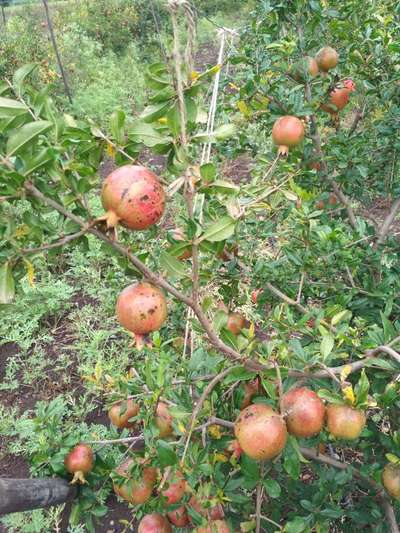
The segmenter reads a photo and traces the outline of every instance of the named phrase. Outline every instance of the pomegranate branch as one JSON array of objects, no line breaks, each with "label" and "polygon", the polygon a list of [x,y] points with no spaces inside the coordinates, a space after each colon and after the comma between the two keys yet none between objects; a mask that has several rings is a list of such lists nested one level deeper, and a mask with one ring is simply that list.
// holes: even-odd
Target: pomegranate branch
[{"label": "pomegranate branch", "polygon": [[396,217],[400,209],[400,198],[397,198],[393,203],[390,210],[379,229],[377,234],[377,238],[374,244],[374,249],[377,249],[379,245],[384,243],[389,232],[390,228]]}]

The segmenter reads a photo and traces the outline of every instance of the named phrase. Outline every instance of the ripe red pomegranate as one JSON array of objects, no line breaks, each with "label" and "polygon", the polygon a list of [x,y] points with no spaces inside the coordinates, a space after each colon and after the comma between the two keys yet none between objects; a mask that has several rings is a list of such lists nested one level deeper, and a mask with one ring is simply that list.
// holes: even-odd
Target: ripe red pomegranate
[{"label": "ripe red pomegranate", "polygon": [[251,292],[251,300],[253,304],[257,304],[258,298],[258,296],[264,291],[261,289],[256,289]]},{"label": "ripe red pomegranate", "polygon": [[225,520],[215,520],[215,521],[208,522],[210,523],[205,527],[200,527],[195,530],[196,533],[231,533],[231,530],[229,526]]},{"label": "ripe red pomegranate", "polygon": [[308,74],[312,78],[318,75],[319,71],[318,63],[314,57],[307,56],[294,65],[293,69],[291,69],[291,74],[293,78],[302,83]]},{"label": "ripe red pomegranate", "polygon": [[275,123],[272,130],[272,138],[275,145],[278,145],[278,154],[284,156],[288,155],[289,148],[298,145],[303,140],[305,133],[304,125],[297,117],[291,116],[282,116]]},{"label": "ripe red pomegranate", "polygon": [[283,396],[282,401],[287,428],[289,433],[295,436],[304,438],[311,437],[321,432],[323,428],[325,416],[325,407],[322,401],[315,392],[305,387],[292,389]]},{"label": "ripe red pomegranate", "polygon": [[323,210],[325,207],[325,203],[322,199],[317,202],[316,203],[316,208],[319,210]]},{"label": "ripe red pomegranate", "polygon": [[322,104],[321,107],[323,110],[333,115],[337,114],[337,112],[341,110],[349,103],[350,93],[355,91],[356,89],[354,82],[351,80],[346,80],[343,82],[343,86],[338,86],[330,93],[329,104]]},{"label": "ripe red pomegranate", "polygon": [[262,388],[259,376],[255,379],[250,381],[245,381],[242,387],[244,391],[244,396],[242,401],[240,405],[240,410],[242,410],[250,405],[253,397],[258,395],[262,393]]},{"label": "ripe red pomegranate", "polygon": [[173,525],[178,528],[182,528],[188,526],[190,522],[188,514],[184,504],[173,511],[168,512],[167,514],[168,518]]},{"label": "ripe red pomegranate", "polygon": [[160,289],[149,283],[145,282],[141,282],[127,286],[119,295],[116,306],[116,312],[117,318],[121,325],[135,334],[138,347],[140,347],[143,336],[160,329],[166,318],[167,314],[167,306],[165,297],[163,293]]},{"label": "ripe red pomegranate", "polygon": [[129,400],[119,402],[111,406],[108,412],[109,419],[113,425],[119,429],[128,428],[132,428],[135,426],[135,422],[130,422],[130,418],[136,417],[140,410],[140,406],[131,399],[127,399]]},{"label": "ripe red pomegranate", "polygon": [[306,58],[308,70],[308,74],[312,77],[314,77],[318,75],[319,71],[319,67],[317,62],[315,58],[307,56]]},{"label": "ripe red pomegranate", "polygon": [[382,482],[388,494],[396,500],[400,500],[400,464],[388,463],[384,468],[382,475]]},{"label": "ripe red pomegranate", "polygon": [[167,499],[166,504],[171,505],[176,503],[180,501],[183,497],[185,493],[187,486],[186,481],[181,471],[177,471],[169,476],[167,480],[168,485],[166,489],[162,491],[162,495]]},{"label": "ripe red pomegranate", "polygon": [[116,470],[116,472],[127,480],[121,485],[114,483],[113,487],[116,494],[125,500],[136,505],[143,504],[151,497],[157,477],[157,470],[152,467],[144,467],[142,470],[141,476],[137,478],[133,478],[131,472],[131,468],[134,462],[131,458],[120,465]]},{"label": "ripe red pomegranate", "polygon": [[93,469],[94,459],[93,449],[88,445],[84,444],[78,444],[65,456],[64,463],[66,469],[69,473],[73,474],[73,478],[70,484],[81,483],[86,483],[85,474],[88,474]]},{"label": "ripe red pomegranate", "polygon": [[263,404],[253,404],[242,410],[235,423],[234,432],[240,446],[249,457],[258,460],[269,460],[279,455],[286,445],[287,435],[286,425],[281,416],[273,410],[270,406]]},{"label": "ripe red pomegranate", "polygon": [[334,437],[342,439],[353,440],[358,438],[362,431],[366,423],[366,414],[362,411],[346,405],[332,404],[326,408],[327,418],[327,426],[328,430]]},{"label": "ripe red pomegranate", "polygon": [[239,335],[244,327],[245,327],[246,321],[244,317],[239,313],[230,313],[228,317],[226,328],[232,333],[235,335]]},{"label": "ripe red pomegranate", "polygon": [[328,203],[329,205],[334,206],[338,203],[338,201],[337,196],[333,193],[332,192],[329,196]]},{"label": "ripe red pomegranate", "polygon": [[230,442],[226,450],[226,451],[230,453],[233,458],[239,459],[243,451],[239,444],[239,443],[236,439],[231,441]]},{"label": "ripe red pomegranate", "polygon": [[159,402],[157,406],[156,411],[155,423],[159,430],[159,437],[164,438],[169,436],[173,434],[173,424],[172,426],[173,418],[168,407],[164,402]]},{"label": "ripe red pomegranate", "polygon": [[330,69],[335,68],[338,62],[339,56],[336,50],[328,46],[329,47],[324,47],[319,50],[316,55],[315,58],[319,68],[324,76]]},{"label": "ripe red pomegranate", "polygon": [[103,206],[107,213],[103,218],[106,222],[108,227],[113,227],[119,223],[131,229],[138,230],[143,230],[158,222],[164,212],[165,204],[165,194],[157,176],[152,172],[144,167],[133,165],[126,165],[115,170],[105,179],[102,190],[101,197]]},{"label": "ripe red pomegranate", "polygon": [[138,528],[138,533],[172,533],[172,529],[170,524],[165,517],[158,513],[152,513],[144,516],[140,522]]},{"label": "ripe red pomegranate", "polygon": [[205,500],[200,500],[194,496],[192,496],[189,502],[189,506],[193,508],[199,514],[208,519],[213,521],[215,520],[219,520],[223,519],[225,515],[224,510],[221,504],[218,504],[212,507],[205,507]]}]

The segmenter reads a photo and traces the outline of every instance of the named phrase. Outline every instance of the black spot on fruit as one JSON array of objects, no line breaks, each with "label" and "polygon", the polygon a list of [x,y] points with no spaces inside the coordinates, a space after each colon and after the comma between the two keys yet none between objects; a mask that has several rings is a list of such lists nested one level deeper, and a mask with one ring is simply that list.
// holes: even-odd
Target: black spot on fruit
[{"label": "black spot on fruit", "polygon": [[150,315],[153,315],[155,313],[155,309],[151,309],[148,311]]},{"label": "black spot on fruit", "polygon": [[123,200],[127,193],[128,193],[129,189],[130,188],[125,188],[122,193],[121,196],[121,200]]},{"label": "black spot on fruit", "polygon": [[149,200],[149,196],[147,195],[145,195],[141,197],[140,200],[141,201],[145,201]]}]

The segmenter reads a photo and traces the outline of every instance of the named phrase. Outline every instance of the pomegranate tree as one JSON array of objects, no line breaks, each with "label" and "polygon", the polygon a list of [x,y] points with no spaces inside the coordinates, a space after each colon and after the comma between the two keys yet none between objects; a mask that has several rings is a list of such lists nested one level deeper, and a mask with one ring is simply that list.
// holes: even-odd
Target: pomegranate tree
[{"label": "pomegranate tree", "polygon": [[165,517],[158,513],[152,513],[144,516],[140,522],[138,528],[138,533],[172,533],[172,529],[170,524]]},{"label": "pomegranate tree", "polygon": [[295,436],[304,438],[311,437],[319,433],[323,428],[325,417],[325,407],[322,401],[315,392],[305,387],[292,389],[283,396],[282,401],[288,432]]},{"label": "pomegranate tree", "polygon": [[396,463],[388,463],[384,468],[382,475],[382,482],[388,494],[396,500],[400,500],[400,464]]},{"label": "pomegranate tree", "polygon": [[162,186],[157,176],[144,166],[126,165],[112,172],[105,180],[102,189],[101,197],[103,206],[107,212],[103,218],[106,222],[108,227],[113,227],[120,223],[130,229],[137,230],[144,230],[158,222],[164,212],[165,204],[165,194]]},{"label": "pomegranate tree", "polygon": [[347,405],[331,404],[326,408],[327,416],[327,427],[329,432],[335,437],[340,439],[353,440],[359,437],[366,423],[366,416],[364,412]]},{"label": "pomegranate tree", "polygon": [[272,137],[274,144],[278,146],[278,155],[285,156],[289,153],[289,148],[297,146],[304,139],[305,131],[304,126],[301,120],[294,116],[281,116],[274,124],[272,131]]},{"label": "pomegranate tree", "polygon": [[93,469],[94,459],[93,449],[88,445],[84,444],[77,444],[65,458],[64,463],[66,469],[69,473],[73,474],[73,478],[70,484],[81,483],[86,483],[85,474],[88,474]]},{"label": "pomegranate tree", "polygon": [[317,53],[315,57],[317,63],[319,68],[322,72],[324,76],[330,70],[336,67],[339,59],[339,56],[337,52],[334,48],[328,46],[320,49]]},{"label": "pomegranate tree", "polygon": [[122,498],[130,503],[137,505],[145,503],[151,497],[157,477],[157,470],[152,467],[145,467],[140,468],[140,474],[133,476],[132,471],[135,463],[132,459],[128,459],[116,469],[116,473],[123,478],[122,483],[118,482],[114,482],[113,488],[115,493]]},{"label": "pomegranate tree", "polygon": [[273,410],[270,406],[263,404],[253,404],[244,409],[240,414],[235,423],[234,428],[235,435],[239,443],[245,454],[254,459],[261,460],[268,460],[274,458],[282,452],[286,444],[287,436],[287,432],[286,425],[281,416]]},{"label": "pomegranate tree", "polygon": [[151,332],[158,330],[163,324],[167,316],[167,306],[165,297],[161,289],[147,282],[140,282],[126,287],[119,295],[116,306],[116,312],[117,318],[120,324],[135,335],[137,346],[141,347],[143,343],[143,337]]},{"label": "pomegranate tree", "polygon": [[119,429],[129,428],[130,429],[135,426],[135,422],[129,420],[134,417],[136,417],[140,410],[140,406],[131,399],[127,399],[129,400],[119,402],[115,404],[109,409],[108,414],[110,420],[113,425]]}]

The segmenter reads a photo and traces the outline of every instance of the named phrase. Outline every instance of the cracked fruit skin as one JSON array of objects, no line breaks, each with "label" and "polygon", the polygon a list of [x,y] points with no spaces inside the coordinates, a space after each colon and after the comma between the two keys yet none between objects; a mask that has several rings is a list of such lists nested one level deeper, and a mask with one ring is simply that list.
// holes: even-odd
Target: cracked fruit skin
[{"label": "cracked fruit skin", "polygon": [[214,520],[216,521],[212,521],[205,527],[200,527],[195,530],[196,533],[231,533],[231,530],[226,521],[222,520]]},{"label": "cracked fruit skin", "polygon": [[119,402],[115,404],[109,409],[108,414],[110,420],[113,425],[119,429],[129,428],[130,429],[135,426],[135,422],[128,421],[139,413],[140,406],[131,399],[127,399],[129,400]]},{"label": "cracked fruit skin", "polygon": [[305,387],[292,389],[283,396],[282,401],[288,432],[297,437],[304,438],[313,437],[322,431],[325,419],[325,407],[322,401],[315,392]]},{"label": "cracked fruit skin", "polygon": [[126,479],[123,484],[119,485],[114,483],[113,487],[116,494],[130,503],[137,505],[145,503],[151,497],[157,476],[157,470],[152,467],[144,467],[141,473],[141,476],[137,478],[133,478],[130,472],[131,465],[134,463],[131,459],[121,464],[116,470],[118,474]]},{"label": "cracked fruit skin", "polygon": [[80,483],[86,483],[85,474],[88,474],[93,469],[94,459],[93,449],[88,445],[82,444],[78,444],[65,456],[64,463],[65,467],[68,472],[74,475],[71,484]]},{"label": "cracked fruit skin", "polygon": [[130,229],[137,230],[145,230],[159,221],[165,209],[165,194],[162,186],[157,176],[151,171],[143,166],[131,165],[125,165],[112,172],[104,181],[101,194],[102,204],[107,213],[104,217],[108,227],[113,227],[119,223]]},{"label": "cracked fruit skin", "polygon": [[393,498],[400,501],[400,464],[388,463],[384,468],[382,475],[382,482],[388,494]]},{"label": "cracked fruit skin", "polygon": [[116,313],[118,321],[123,327],[137,335],[145,335],[157,330],[162,326],[167,316],[167,306],[165,297],[163,293],[158,287],[146,282],[133,284],[125,288],[119,295],[116,306]]},{"label": "cracked fruit skin", "polygon": [[326,410],[327,416],[327,426],[328,430],[334,437],[347,440],[354,440],[359,437],[366,423],[366,414],[362,411],[346,405],[341,405],[333,404],[328,406]]},{"label": "cracked fruit skin", "polygon": [[267,405],[263,404],[253,404],[242,410],[235,423],[234,430],[235,436],[244,452],[249,457],[256,460],[269,460],[279,455],[285,447],[287,439],[287,431],[285,422],[280,415]]},{"label": "cracked fruit skin", "polygon": [[315,57],[317,63],[320,70],[326,73],[331,69],[336,67],[338,62],[339,56],[336,50],[328,46],[329,47],[324,47],[320,49],[317,53]]},{"label": "cracked fruit skin", "polygon": [[144,516],[140,522],[138,528],[138,533],[172,533],[172,529],[170,524],[165,517],[158,513],[152,513]]},{"label": "cracked fruit skin", "polygon": [[289,148],[294,147],[300,143],[304,139],[305,131],[304,126],[301,120],[294,116],[281,116],[274,124],[272,131],[272,137],[274,144],[278,146],[278,154],[284,156],[288,155]]}]

